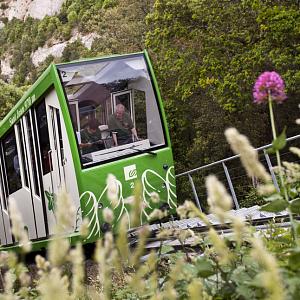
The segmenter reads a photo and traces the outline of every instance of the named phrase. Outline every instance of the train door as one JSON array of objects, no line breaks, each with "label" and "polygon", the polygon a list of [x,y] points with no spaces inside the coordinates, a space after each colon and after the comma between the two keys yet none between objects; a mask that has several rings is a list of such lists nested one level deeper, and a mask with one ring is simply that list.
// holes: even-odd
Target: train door
[{"label": "train door", "polygon": [[10,230],[10,223],[8,213],[10,202],[14,199],[22,218],[30,239],[45,237],[46,233],[42,202],[39,197],[40,191],[36,177],[36,163],[33,145],[34,143],[30,121],[30,111],[12,128],[2,140],[1,159],[3,161],[1,173],[3,182],[2,195],[3,199],[2,204],[6,237],[6,243],[14,242]]},{"label": "train door", "polygon": [[[5,185],[4,174],[4,164],[2,163],[0,165],[0,205],[1,209],[0,218],[0,237],[1,241],[0,244],[3,245],[10,244],[13,242],[11,230],[10,220],[8,212],[8,209],[5,189],[6,189]],[[1,160],[1,162],[3,162],[3,152],[2,143],[0,146]]]},{"label": "train door", "polygon": [[[45,208],[43,203],[42,186],[40,172],[41,174],[40,159],[37,136],[36,133],[36,124],[33,111],[29,110],[23,118],[18,128],[17,132],[19,136],[18,140],[20,144],[18,148],[20,153],[20,165],[23,169],[25,185],[29,186],[29,189],[25,189],[24,193],[24,197],[31,198],[36,229],[36,238],[41,238],[46,236],[47,226],[47,222],[45,214]],[[23,151],[23,145],[26,145],[25,149]]]},{"label": "train door", "polygon": [[[45,100],[45,120],[47,121],[48,137],[48,148],[44,146],[44,153],[48,151],[46,155],[48,159],[49,171],[48,173],[43,174],[43,180],[44,190],[48,207],[47,213],[48,215],[49,229],[50,233],[53,233],[53,226],[55,223],[54,211],[55,207],[56,197],[61,188],[65,188],[74,202],[75,206],[79,208],[79,196],[76,177],[69,143],[58,100],[54,89],[53,91],[48,94]],[[78,226],[74,219],[74,230]]]},{"label": "train door", "polygon": [[[0,184],[1,185],[1,189],[0,194],[1,192],[0,201],[0,245],[5,245],[7,244],[6,231],[4,220],[5,217],[3,215],[5,212],[4,208],[3,210],[3,205],[2,188],[2,184]],[[9,219],[7,220],[9,221]],[[9,222],[8,223],[9,226]]]}]

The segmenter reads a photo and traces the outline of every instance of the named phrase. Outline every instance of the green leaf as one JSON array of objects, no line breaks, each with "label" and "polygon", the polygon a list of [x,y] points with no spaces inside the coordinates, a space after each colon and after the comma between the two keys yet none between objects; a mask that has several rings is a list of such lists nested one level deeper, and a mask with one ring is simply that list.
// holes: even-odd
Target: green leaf
[{"label": "green leaf", "polygon": [[274,213],[283,211],[284,210],[288,207],[288,203],[283,199],[277,199],[279,200],[275,200],[262,206],[260,210],[263,211],[270,212],[274,212]]},{"label": "green leaf", "polygon": [[299,248],[297,249],[292,249],[292,250],[289,257],[289,265],[292,269],[297,270],[300,268],[300,250]]},{"label": "green leaf", "polygon": [[236,288],[236,292],[239,293],[237,294],[245,298],[246,299],[254,299],[255,295],[255,292],[252,287],[249,287],[245,285],[240,285]]},{"label": "green leaf", "polygon": [[261,288],[265,287],[264,286],[264,282],[263,284],[264,281],[262,277],[262,274],[260,273],[258,274],[257,274],[251,282],[249,282],[250,285],[254,287]]},{"label": "green leaf", "polygon": [[175,250],[174,249],[172,246],[167,245],[163,245],[161,249],[161,254],[166,254]]},{"label": "green leaf", "polygon": [[290,206],[291,212],[299,214],[297,213],[300,213],[300,198],[296,198],[298,199],[295,199],[290,202]]},{"label": "green leaf", "polygon": [[55,201],[53,193],[51,193],[47,191],[45,191],[45,194],[48,201],[48,210],[53,211],[55,206]]},{"label": "green leaf", "polygon": [[197,260],[195,265],[197,269],[197,273],[199,277],[205,278],[209,277],[215,274],[216,272],[214,268],[213,262],[210,260],[203,257],[202,257]]},{"label": "green leaf", "polygon": [[283,198],[280,194],[276,193],[277,194],[274,194],[268,197],[263,197],[263,199],[267,202],[272,202],[276,200],[283,199]]},{"label": "green leaf", "polygon": [[189,264],[185,264],[183,267],[183,271],[185,275],[185,277],[190,277],[192,278],[197,276],[197,269],[195,265]]},{"label": "green leaf", "polygon": [[299,193],[298,194],[297,188],[293,187],[295,188],[290,188],[288,192],[291,200],[292,199],[293,199],[297,197]]},{"label": "green leaf", "polygon": [[292,225],[293,223],[293,227],[297,235],[300,236],[300,222],[296,220],[293,220]]},{"label": "green leaf", "polygon": [[242,284],[247,281],[251,281],[252,277],[248,274],[245,266],[241,265],[242,266],[239,266],[234,270],[232,274],[231,279],[233,281],[238,285]]},{"label": "green leaf", "polygon": [[267,150],[267,153],[272,154],[276,153],[276,151],[278,151],[282,149],[286,146],[286,128],[285,126],[282,132],[272,143],[272,147]]}]

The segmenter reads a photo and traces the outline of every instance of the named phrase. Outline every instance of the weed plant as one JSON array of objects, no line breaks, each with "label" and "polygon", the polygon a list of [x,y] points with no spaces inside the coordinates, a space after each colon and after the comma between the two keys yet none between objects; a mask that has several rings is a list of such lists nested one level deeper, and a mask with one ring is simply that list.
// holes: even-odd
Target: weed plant
[{"label": "weed plant", "polygon": [[[94,259],[98,271],[94,278],[86,280],[82,242],[78,242],[75,247],[71,247],[65,233],[71,225],[75,212],[71,201],[66,192],[62,191],[58,199],[56,214],[57,223],[54,236],[48,247],[47,259],[39,255],[35,258],[37,272],[33,278],[21,257],[12,252],[1,252],[0,259],[3,290],[0,299],[147,299],[157,300],[188,299],[194,300],[205,299],[268,299],[272,300],[299,299],[300,291],[300,223],[296,217],[300,212],[299,182],[300,168],[299,164],[281,163],[278,172],[280,179],[280,191],[276,190],[269,175],[259,161],[258,156],[246,137],[233,128],[228,128],[225,133],[226,138],[235,153],[239,155],[249,177],[257,177],[260,183],[257,193],[268,202],[260,208],[265,211],[276,212],[287,210],[290,219],[289,226],[281,227],[274,223],[270,223],[267,230],[259,231],[231,212],[232,200],[222,183],[213,175],[207,176],[205,184],[207,189],[209,210],[218,218],[221,223],[226,223],[231,229],[231,234],[224,234],[215,230],[205,214],[199,211],[193,202],[187,201],[176,209],[180,218],[198,217],[208,226],[207,233],[199,233],[189,229],[181,231],[177,228],[163,229],[157,235],[162,240],[176,237],[182,245],[182,250],[175,252],[173,248],[162,243],[159,251],[143,255],[149,232],[148,226],[139,227],[139,244],[132,250],[128,245],[128,218],[122,218],[114,236],[111,232],[106,232],[96,244]],[[12,200],[10,207],[10,213],[12,221],[12,231],[20,246],[20,250],[25,254],[31,250],[31,245],[16,206]],[[137,224],[142,207],[141,188],[137,183],[130,218],[133,224]],[[108,181],[111,185],[108,196],[113,202],[116,197],[114,177],[110,176]],[[278,138],[274,135],[273,149],[277,154],[282,146],[282,136]],[[83,220],[80,232],[83,241],[89,232],[87,220]],[[112,223],[114,213],[107,207],[104,213],[104,221]],[[166,217],[164,212],[156,210],[149,217],[157,219]],[[292,152],[300,157],[300,149],[290,148]],[[197,251],[190,250],[189,243],[197,247]],[[267,92],[268,101],[272,101],[272,94]],[[285,97],[280,93],[280,102]],[[159,200],[156,193],[155,201]]]}]

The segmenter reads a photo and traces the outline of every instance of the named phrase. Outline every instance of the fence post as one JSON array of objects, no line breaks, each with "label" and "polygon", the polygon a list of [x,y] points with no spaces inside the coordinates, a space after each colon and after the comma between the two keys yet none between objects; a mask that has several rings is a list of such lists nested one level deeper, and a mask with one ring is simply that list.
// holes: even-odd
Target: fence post
[{"label": "fence post", "polygon": [[199,199],[197,193],[192,177],[190,174],[188,174],[189,180],[192,187],[193,192],[196,203],[200,211],[202,212],[202,210]]},{"label": "fence post", "polygon": [[273,169],[273,167],[269,156],[265,148],[264,150],[264,154],[268,167],[270,173],[272,178],[272,180],[277,191],[280,192],[279,186],[274,172]]},{"label": "fence post", "polygon": [[236,209],[239,209],[240,208],[239,205],[234,189],[227,167],[223,161],[222,163],[223,167],[226,177],[230,190],[234,203]]}]

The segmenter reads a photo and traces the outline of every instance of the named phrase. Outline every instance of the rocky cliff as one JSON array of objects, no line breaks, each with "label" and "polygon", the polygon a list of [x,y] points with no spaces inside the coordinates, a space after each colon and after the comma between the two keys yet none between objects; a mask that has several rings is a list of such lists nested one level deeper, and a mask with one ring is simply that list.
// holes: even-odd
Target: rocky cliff
[{"label": "rocky cliff", "polygon": [[23,20],[30,16],[34,18],[41,19],[48,15],[53,15],[59,11],[64,1],[65,0],[7,0],[1,1],[0,16],[3,18],[8,18],[8,20],[12,20],[14,18],[22,19]]},{"label": "rocky cliff", "polygon": [[[35,19],[41,20],[47,16],[54,16],[59,14],[65,0],[6,0],[2,1],[0,0],[0,29],[5,29],[5,24],[9,24],[16,19],[25,22],[28,17]],[[76,41],[80,41],[87,49],[91,48],[92,43],[97,36],[95,33],[88,33],[82,34],[74,27],[68,37],[64,38],[52,38],[51,36],[46,39],[41,46],[35,48],[30,54],[30,60],[34,67],[37,67],[50,55],[56,58],[61,57],[66,46]],[[1,52],[0,60],[0,75],[10,81],[14,76],[16,69],[13,62],[14,56],[12,54],[19,50],[11,48]],[[47,31],[50,25],[49,23],[43,31]],[[18,40],[23,39],[24,34],[16,39]],[[15,48],[16,40],[12,43]],[[36,34],[40,34],[37,31]]]}]

